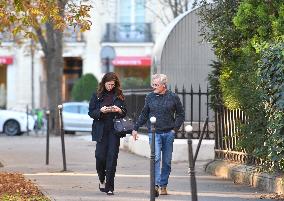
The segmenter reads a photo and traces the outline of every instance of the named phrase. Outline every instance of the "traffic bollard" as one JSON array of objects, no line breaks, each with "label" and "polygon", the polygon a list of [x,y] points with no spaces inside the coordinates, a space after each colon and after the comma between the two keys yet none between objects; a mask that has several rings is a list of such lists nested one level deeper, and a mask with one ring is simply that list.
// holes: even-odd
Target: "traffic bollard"
[{"label": "traffic bollard", "polygon": [[62,111],[63,107],[62,105],[58,105],[59,113],[59,123],[60,129],[61,141],[62,149],[63,165],[63,171],[66,171],[67,170],[66,163],[65,147],[64,132],[63,124]]},{"label": "traffic bollard", "polygon": [[189,168],[189,172],[191,188],[192,201],[196,201],[198,200],[197,195],[197,189],[195,173],[195,166],[193,158],[192,141],[192,127],[191,125],[187,125],[185,128],[186,133],[187,131],[188,139],[188,154]]},{"label": "traffic bollard", "polygon": [[27,135],[29,135],[29,113],[28,115],[29,110],[29,106],[27,104],[26,106],[26,117],[27,123],[26,127],[27,131]]},{"label": "traffic bollard", "polygon": [[156,117],[152,117],[150,118],[151,126],[152,137],[151,144],[151,148],[150,165],[150,201],[155,201],[155,129]]},{"label": "traffic bollard", "polygon": [[50,111],[48,109],[46,112],[46,118],[47,122],[45,123],[47,123],[46,128],[46,165],[50,164],[49,163],[49,120],[50,116],[48,115],[50,115]]}]

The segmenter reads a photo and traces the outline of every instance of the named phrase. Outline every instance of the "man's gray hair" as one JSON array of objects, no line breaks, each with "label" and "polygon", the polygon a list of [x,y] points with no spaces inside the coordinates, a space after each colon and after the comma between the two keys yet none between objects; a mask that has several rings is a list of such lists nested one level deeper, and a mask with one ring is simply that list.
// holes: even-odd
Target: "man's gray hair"
[{"label": "man's gray hair", "polygon": [[162,84],[167,85],[168,81],[168,79],[166,75],[164,74],[154,74],[152,77],[152,81],[155,80],[159,80],[159,83]]}]

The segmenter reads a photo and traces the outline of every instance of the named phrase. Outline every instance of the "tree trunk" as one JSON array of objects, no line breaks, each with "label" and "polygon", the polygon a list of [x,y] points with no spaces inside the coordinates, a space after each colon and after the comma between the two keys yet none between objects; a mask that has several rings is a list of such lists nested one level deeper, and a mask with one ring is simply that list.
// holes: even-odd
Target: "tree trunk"
[{"label": "tree trunk", "polygon": [[63,69],[64,65],[62,55],[63,50],[62,47],[62,39],[63,35],[61,31],[57,30],[54,30],[52,23],[47,23],[46,26],[47,36],[46,41],[47,39],[47,48],[45,54],[45,63],[47,75],[47,84],[48,104],[50,112],[50,121],[51,119],[50,128],[50,133],[59,135],[59,124],[58,105],[62,103],[62,81]]},{"label": "tree trunk", "polygon": [[[40,43],[45,56],[44,63],[46,68],[47,78],[47,89],[48,105],[50,112],[50,133],[59,135],[60,131],[59,124],[59,120],[58,105],[62,103],[62,80],[64,63],[63,62],[63,34],[62,30],[55,29],[55,26],[50,19],[45,25],[45,30],[42,29],[42,27],[35,29]],[[64,9],[66,4],[68,0],[58,0],[57,2],[59,9],[59,13],[61,17],[64,17]]]}]

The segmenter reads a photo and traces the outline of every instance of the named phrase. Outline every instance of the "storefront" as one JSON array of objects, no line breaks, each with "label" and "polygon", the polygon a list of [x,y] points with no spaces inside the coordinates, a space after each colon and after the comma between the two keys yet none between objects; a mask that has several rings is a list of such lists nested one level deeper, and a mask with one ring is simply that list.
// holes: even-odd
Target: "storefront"
[{"label": "storefront", "polygon": [[73,98],[71,98],[71,94],[72,88],[75,82],[81,77],[82,73],[82,58],[78,57],[65,57],[64,60],[64,67],[62,81],[62,98],[63,102],[69,101]]},{"label": "storefront", "polygon": [[9,56],[0,56],[0,108],[6,108],[7,92],[7,66],[13,63],[13,57]]},{"label": "storefront", "polygon": [[119,78],[133,77],[137,77],[145,79],[150,75],[151,57],[141,56],[118,56],[112,61],[113,67],[114,65],[114,71],[121,77]]}]

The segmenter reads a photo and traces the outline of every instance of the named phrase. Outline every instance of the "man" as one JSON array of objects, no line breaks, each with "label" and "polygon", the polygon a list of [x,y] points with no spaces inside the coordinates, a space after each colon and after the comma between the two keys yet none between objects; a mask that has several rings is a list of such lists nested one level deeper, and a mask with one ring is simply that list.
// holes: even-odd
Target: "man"
[{"label": "man", "polygon": [[[175,135],[184,121],[185,114],[181,102],[179,98],[176,94],[172,92],[167,89],[167,76],[163,74],[156,74],[152,76],[152,85],[153,91],[146,96],[145,100],[145,104],[137,121],[132,132],[133,139],[138,140],[138,134],[137,132],[140,127],[148,121],[147,125],[149,133],[149,142],[151,143],[152,134],[151,133],[151,127],[149,121],[150,117],[156,117],[156,130],[155,153],[155,172],[156,196],[159,196],[159,187],[161,190],[160,195],[168,195],[167,188],[168,180],[171,170],[171,165],[173,146]],[[162,153],[162,165],[160,169],[161,157]]]}]

